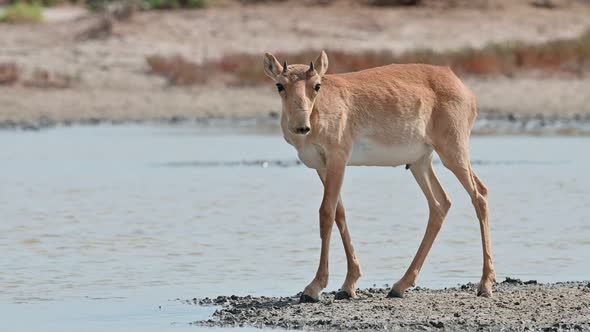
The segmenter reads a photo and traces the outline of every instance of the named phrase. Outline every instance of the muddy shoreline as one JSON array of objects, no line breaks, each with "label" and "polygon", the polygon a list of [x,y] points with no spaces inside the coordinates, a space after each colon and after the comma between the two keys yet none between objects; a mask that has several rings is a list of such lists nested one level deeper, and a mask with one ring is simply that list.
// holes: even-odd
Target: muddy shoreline
[{"label": "muddy shoreline", "polygon": [[358,299],[334,301],[334,292],[322,293],[319,303],[299,304],[299,294],[289,297],[220,296],[213,299],[188,299],[187,303],[205,306],[221,306],[210,319],[191,323],[198,326],[219,327],[245,327],[320,330],[453,330],[469,331],[474,330],[497,331],[505,330],[574,331],[590,331],[590,282],[562,282],[551,284],[539,284],[535,280],[525,281],[508,278],[494,286],[494,294],[492,298],[475,297],[477,285],[471,283],[455,287],[435,290],[417,287],[408,291],[403,299],[386,299],[388,288],[371,288],[357,291]]},{"label": "muddy shoreline", "polygon": [[[198,127],[223,128],[251,127],[262,127],[265,132],[280,132],[279,123],[280,115],[276,112],[270,112],[266,115],[238,116],[210,115],[202,116],[186,116],[172,115],[168,117],[156,117],[120,119],[107,117],[92,117],[81,119],[57,119],[49,117],[43,117],[33,120],[20,121],[10,120],[0,120],[0,130],[27,130],[34,131],[54,128],[80,125],[84,126],[103,125],[126,125],[130,124],[163,125],[186,125]],[[521,115],[513,113],[505,114],[491,112],[479,114],[472,131],[472,135],[535,135],[586,136],[590,135],[590,114],[559,115],[555,114],[551,115],[539,114]]]}]

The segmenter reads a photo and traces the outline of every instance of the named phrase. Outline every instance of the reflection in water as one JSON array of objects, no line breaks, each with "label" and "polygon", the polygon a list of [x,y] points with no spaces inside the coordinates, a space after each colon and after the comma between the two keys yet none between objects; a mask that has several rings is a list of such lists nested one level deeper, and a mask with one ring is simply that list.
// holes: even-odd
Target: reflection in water
[{"label": "reflection in water", "polygon": [[[217,132],[187,127],[120,127],[65,128],[38,132],[0,132],[0,210],[3,216],[0,225],[0,301],[6,303],[61,301],[85,296],[100,297],[125,292],[185,297],[242,294],[282,295],[297,293],[314,275],[320,248],[317,215],[323,189],[314,171],[297,165],[294,151],[277,135],[254,135],[241,132]],[[590,208],[584,198],[590,197],[590,176],[587,169],[589,138],[477,137],[471,141],[475,170],[490,189],[491,230],[498,278],[510,276],[547,281],[588,279],[590,268],[586,263],[589,250]],[[358,287],[390,284],[402,275],[412,258],[425,230],[428,212],[426,202],[411,176],[403,167],[391,168],[350,167],[342,190],[353,241],[365,273]],[[469,199],[455,177],[438,163],[434,168],[454,203],[423,270],[418,285],[440,287],[462,282],[478,282],[481,271],[481,244],[477,220]],[[346,265],[337,231],[332,242],[329,290],[337,289],[344,278]]]}]

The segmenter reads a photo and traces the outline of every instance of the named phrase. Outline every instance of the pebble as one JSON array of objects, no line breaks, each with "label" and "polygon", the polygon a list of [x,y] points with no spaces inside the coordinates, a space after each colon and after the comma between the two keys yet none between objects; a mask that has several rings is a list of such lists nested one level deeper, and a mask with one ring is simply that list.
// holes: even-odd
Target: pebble
[{"label": "pebble", "polygon": [[[590,330],[590,322],[584,317],[590,317],[590,301],[587,290],[590,284],[578,282],[547,284],[539,284],[535,281],[524,282],[516,278],[508,278],[504,281],[495,285],[494,296],[490,299],[475,296],[475,284],[461,285],[456,288],[433,290],[421,288],[419,292],[410,290],[403,299],[386,299],[387,288],[373,288],[357,291],[358,299],[335,302],[333,292],[322,293],[320,304],[299,304],[297,296],[289,297],[219,296],[212,301],[194,299],[186,303],[197,303],[201,305],[222,305],[223,307],[215,312],[212,319],[195,322],[196,326],[231,327],[237,326],[252,327],[323,330],[438,330]],[[461,295],[460,301],[456,298],[457,294]],[[534,288],[526,285],[537,284]]]}]

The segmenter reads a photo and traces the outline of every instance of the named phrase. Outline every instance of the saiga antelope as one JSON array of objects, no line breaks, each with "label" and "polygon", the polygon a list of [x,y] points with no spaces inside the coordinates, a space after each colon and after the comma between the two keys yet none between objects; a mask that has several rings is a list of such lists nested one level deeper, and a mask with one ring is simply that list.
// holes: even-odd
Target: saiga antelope
[{"label": "saiga antelope", "polygon": [[491,297],[495,274],[492,259],[488,214],[487,189],[474,172],[470,163],[468,141],[476,113],[476,98],[449,68],[418,64],[394,64],[351,73],[326,75],[329,60],[323,50],[319,57],[309,65],[281,65],[272,54],[266,53],[264,57],[264,71],[276,84],[282,103],[281,126],[285,140],[296,148],[300,160],[307,166],[316,170],[324,186],[323,199],[319,211],[321,246],[320,262],[315,277],[301,295],[300,302],[318,302],[320,292],[328,284],[328,256],[330,236],[334,220],[339,229],[347,259],[347,276],[335,299],[355,297],[356,283],[361,274],[360,264],[355,254],[345,219],[345,212],[340,193],[346,165],[376,166],[392,166],[407,165],[425,196],[429,207],[429,220],[423,239],[413,260],[402,278],[394,284],[387,297],[402,297],[406,289],[414,286],[423,263],[442,225],[451,203],[435,174],[432,165],[432,155],[435,150],[445,167],[452,171],[470,196],[480,223],[483,252],[483,273],[478,289],[478,295]]}]

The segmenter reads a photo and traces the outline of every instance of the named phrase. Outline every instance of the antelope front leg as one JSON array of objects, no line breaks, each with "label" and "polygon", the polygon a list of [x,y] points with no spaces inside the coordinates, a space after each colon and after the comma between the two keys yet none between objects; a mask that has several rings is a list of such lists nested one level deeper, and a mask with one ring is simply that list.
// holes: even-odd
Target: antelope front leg
[{"label": "antelope front leg", "polygon": [[321,252],[319,266],[315,277],[309,285],[304,290],[303,294],[301,295],[300,302],[315,302],[319,301],[319,295],[322,289],[326,288],[328,281],[328,261],[330,237],[334,221],[346,164],[346,158],[328,158],[325,171],[324,192],[322,203],[319,211],[321,246]]},{"label": "antelope front leg", "polygon": [[335,221],[339,229],[347,260],[347,274],[344,282],[342,286],[335,296],[335,300],[338,300],[350,298],[356,298],[356,283],[361,275],[361,268],[353,247],[352,242],[346,222],[344,206],[340,197],[337,207]]},{"label": "antelope front leg", "polygon": [[[335,300],[338,300],[352,298],[356,298],[356,283],[361,275],[361,268],[353,247],[351,238],[347,227],[344,207],[341,196],[339,197],[335,215],[335,221],[340,233],[347,260],[347,273],[345,281],[335,296]],[[324,185],[325,183],[325,174],[318,170],[318,175]]]}]

